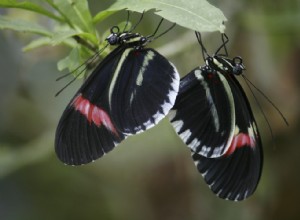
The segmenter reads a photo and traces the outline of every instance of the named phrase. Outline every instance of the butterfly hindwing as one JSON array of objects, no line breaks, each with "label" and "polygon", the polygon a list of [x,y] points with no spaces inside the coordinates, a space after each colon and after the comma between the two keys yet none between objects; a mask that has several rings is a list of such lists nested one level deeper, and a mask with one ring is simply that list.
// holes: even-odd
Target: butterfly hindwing
[{"label": "butterfly hindwing", "polygon": [[219,197],[225,199],[232,200],[236,201],[243,200],[252,195],[256,188],[258,183],[261,169],[259,165],[260,161],[257,161],[260,156],[260,151],[254,151],[248,147],[242,147],[234,151],[233,154],[219,158],[207,158],[195,153],[192,153],[192,157],[198,170],[203,176],[205,181],[209,186],[212,191]]},{"label": "butterfly hindwing", "polygon": [[170,120],[174,128],[185,144],[194,152],[206,157],[212,158],[219,157],[225,153],[233,136],[235,121],[233,96],[232,95],[231,90],[224,76],[218,74],[210,69],[202,68],[196,68],[181,80],[179,93],[172,111],[169,114]]},{"label": "butterfly hindwing", "polygon": [[261,175],[263,159],[262,147],[260,138],[250,105],[244,92],[239,83],[233,75],[225,75],[231,88],[234,99],[235,107],[236,122],[233,137],[228,149],[222,157],[218,158],[206,158],[196,153],[192,152],[192,156],[194,160],[198,170],[203,176],[206,182],[214,193],[220,197],[226,199],[238,201],[247,198],[255,191]]},{"label": "butterfly hindwing", "polygon": [[174,104],[179,87],[179,75],[175,67],[165,58],[153,49],[140,49],[136,50],[128,48],[123,54],[121,59],[123,63],[117,69],[118,74],[115,74],[109,89],[109,104],[111,109],[112,117],[114,118],[118,128],[125,134],[133,134],[138,133],[152,127],[165,117]]}]

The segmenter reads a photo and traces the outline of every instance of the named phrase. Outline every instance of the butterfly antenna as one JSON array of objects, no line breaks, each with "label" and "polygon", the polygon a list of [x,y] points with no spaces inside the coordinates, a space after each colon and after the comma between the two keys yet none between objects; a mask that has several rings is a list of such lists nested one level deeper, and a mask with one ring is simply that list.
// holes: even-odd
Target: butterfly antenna
[{"label": "butterfly antenna", "polygon": [[152,39],[154,40],[162,36],[167,33],[171,30],[176,26],[176,23],[173,23],[169,28],[157,36]]},{"label": "butterfly antenna", "polygon": [[250,81],[246,76],[242,75],[245,80],[251,84],[251,86],[252,86],[267,100],[275,109],[281,117],[287,126],[289,126],[289,124],[287,120],[283,114],[279,109],[265,94]]},{"label": "butterfly antenna", "polygon": [[153,34],[147,36],[147,38],[151,38],[151,37],[155,36],[161,25],[164,19],[163,17],[160,21]]},{"label": "butterfly antenna", "polygon": [[229,40],[228,36],[224,33],[222,33],[221,36],[222,40],[222,44],[217,50],[215,53],[215,54],[219,54],[220,50],[223,48],[224,48],[225,54],[225,56],[229,56],[228,55],[227,47],[226,46],[229,41]]},{"label": "butterfly antenna", "polygon": [[[69,72],[66,74],[57,78],[56,81],[59,81],[64,78],[72,74],[78,70],[83,66],[90,62],[93,62],[103,51],[108,45],[109,44],[105,45],[102,49],[95,53],[90,57],[83,63],[76,68],[70,72]],[[82,72],[86,69],[84,69],[80,72]]]},{"label": "butterfly antenna", "polygon": [[55,98],[56,97],[64,90],[71,84],[82,74],[84,70],[81,71],[70,81],[61,89],[55,94]]},{"label": "butterfly antenna", "polygon": [[143,11],[139,20],[128,32],[133,32],[131,31],[135,30],[135,28],[139,25],[143,18],[144,14],[145,11]]},{"label": "butterfly antenna", "polygon": [[[251,82],[242,74],[242,76],[246,84],[255,100],[255,101],[257,104],[266,122],[267,122],[268,128],[270,132],[273,144],[274,147],[275,145],[275,140],[274,136],[273,131],[269,122],[266,115],[265,114],[261,106],[252,89],[249,83],[247,82]],[[252,82],[251,85],[253,85]]]},{"label": "butterfly antenna", "polygon": [[[74,73],[75,72],[88,62],[92,62],[104,51],[106,47],[108,47],[109,44],[106,44],[103,48],[93,55],[86,61],[78,67],[72,71],[56,79],[56,81],[58,81]],[[61,89],[55,94],[55,98],[56,97],[66,88],[71,84],[83,73],[86,68],[85,68],[82,70],[69,82]]]},{"label": "butterfly antenna", "polygon": [[[99,54],[97,53],[99,52],[96,53],[89,58],[83,63],[76,68],[70,72],[69,71],[66,75],[65,73],[64,75],[57,78],[56,81],[59,81],[64,78],[72,74],[78,70],[83,66],[87,64],[86,63],[90,61],[93,62]],[[84,72],[84,69],[83,70]]]},{"label": "butterfly antenna", "polygon": [[127,18],[126,23],[122,32],[126,32],[125,31],[127,27],[129,22],[130,14],[129,10],[127,10]]},{"label": "butterfly antenna", "polygon": [[195,30],[195,34],[199,44],[200,44],[201,48],[202,56],[204,60],[205,61],[208,56],[209,58],[209,56],[205,47],[203,44],[203,43],[200,32],[196,32]]}]

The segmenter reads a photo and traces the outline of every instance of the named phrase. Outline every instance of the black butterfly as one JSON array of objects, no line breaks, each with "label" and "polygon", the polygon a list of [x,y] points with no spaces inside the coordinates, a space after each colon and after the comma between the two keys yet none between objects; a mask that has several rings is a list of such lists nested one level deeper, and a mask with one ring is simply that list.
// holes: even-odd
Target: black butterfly
[{"label": "black butterfly", "polygon": [[[55,148],[58,158],[65,163],[71,165],[78,165],[88,163],[102,156],[114,148],[119,143],[129,135],[136,134],[152,127],[165,117],[173,106],[179,89],[179,75],[174,65],[152,48],[144,48],[148,43],[157,38],[155,35],[162,21],[162,19],[153,35],[143,36],[137,33],[132,32],[139,22],[129,31],[120,31],[117,26],[111,27],[111,33],[106,39],[109,44],[118,46],[101,62],[87,79],[72,99],[66,108],[60,120],[56,131]],[[165,33],[174,26],[158,36],[158,37]]]},{"label": "black butterfly", "polygon": [[[179,92],[174,106],[169,115],[171,123],[179,136],[183,141],[192,150],[192,157],[198,169],[213,192],[220,198],[232,200],[242,200],[253,194],[259,181],[261,174],[263,162],[263,156],[261,140],[253,114],[246,96],[240,84],[235,76],[242,74],[245,68],[242,61],[242,58],[238,57],[231,59],[227,56],[226,44],[229,40],[225,34],[222,35],[223,42],[222,46],[218,49],[215,55],[209,56],[203,46],[200,33],[196,32],[196,35],[204,53],[206,65],[202,67],[197,67],[181,79]],[[226,55],[219,55],[220,48],[225,48]]]}]

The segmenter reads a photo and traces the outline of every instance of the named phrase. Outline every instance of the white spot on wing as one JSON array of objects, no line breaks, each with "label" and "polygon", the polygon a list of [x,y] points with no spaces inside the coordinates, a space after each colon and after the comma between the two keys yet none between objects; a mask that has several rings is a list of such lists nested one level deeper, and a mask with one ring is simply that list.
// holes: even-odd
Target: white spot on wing
[{"label": "white spot on wing", "polygon": [[227,142],[222,155],[218,155],[221,156],[225,153],[226,153],[230,146],[234,135],[236,122],[235,111],[235,105],[233,95],[231,91],[231,89],[226,78],[221,74],[218,74],[219,77],[222,82],[228,98],[229,99],[230,111],[230,116],[232,120],[231,119],[230,129],[231,129],[229,134]]},{"label": "white spot on wing", "polygon": [[240,196],[240,194],[237,194],[234,200],[234,201],[238,201],[238,199]]},{"label": "white spot on wing", "polygon": [[146,129],[152,125],[152,123],[150,119],[148,121],[143,123],[143,124],[146,128]]},{"label": "white spot on wing", "polygon": [[181,129],[183,125],[184,124],[182,120],[176,120],[178,121],[173,121],[172,124],[176,131],[177,132],[179,132]]},{"label": "white spot on wing", "polygon": [[211,147],[208,147],[204,145],[201,147],[201,151],[199,153],[200,155],[207,156],[210,151],[211,151]]},{"label": "white spot on wing", "polygon": [[255,146],[256,145],[255,140],[255,133],[254,135],[255,129],[254,131],[253,126],[250,126],[248,129],[248,134],[250,138],[250,146]]},{"label": "white spot on wing", "polygon": [[235,136],[239,134],[240,132],[240,130],[238,126],[235,126],[234,133]]},{"label": "white spot on wing", "polygon": [[197,79],[202,81],[204,79],[201,73],[202,73],[201,70],[198,69],[194,71],[194,74]]},{"label": "white spot on wing", "polygon": [[216,132],[219,132],[220,126],[219,118],[215,104],[211,94],[210,89],[207,83],[203,79],[202,73],[201,70],[195,70],[194,73],[195,77],[200,80],[200,82],[205,90],[206,92],[206,96],[209,103],[210,108],[210,112],[211,112],[215,127],[214,125],[214,127]]},{"label": "white spot on wing", "polygon": [[115,86],[116,80],[117,82],[117,77],[119,76],[119,72],[120,72],[122,65],[124,62],[124,61],[128,55],[131,50],[134,50],[131,48],[126,49],[124,52],[123,52],[121,57],[116,68],[114,74],[113,72],[113,76],[109,89],[109,104],[111,108],[111,103],[112,93]]},{"label": "white spot on wing", "polygon": [[197,147],[200,145],[200,141],[196,138],[192,139],[194,140],[189,144],[189,147],[194,151],[196,151]]},{"label": "white spot on wing", "polygon": [[244,198],[242,199],[246,199],[248,195],[249,191],[247,189],[244,195]]},{"label": "white spot on wing", "polygon": [[172,85],[172,87],[176,93],[178,92],[179,88],[180,81],[180,77],[178,72],[176,68],[173,63],[169,62],[173,68],[173,72],[174,71],[172,75],[173,75],[173,81],[171,85]]},{"label": "white spot on wing", "polygon": [[158,110],[154,116],[153,117],[155,125],[156,124],[164,117]]},{"label": "white spot on wing", "polygon": [[208,184],[209,188],[212,188],[215,183],[215,181],[213,181],[209,186]]},{"label": "white spot on wing", "polygon": [[148,66],[150,61],[152,60],[155,55],[153,51],[149,50],[145,56],[143,62],[142,66],[141,67],[136,80],[136,85],[141,86],[143,81],[143,75],[146,70]]},{"label": "white spot on wing", "polygon": [[222,156],[222,150],[224,149],[224,145],[214,148],[213,153],[211,157],[213,158],[220,157],[221,154]]},{"label": "white spot on wing", "polygon": [[180,136],[185,143],[190,136],[191,134],[191,132],[189,129],[180,134]]},{"label": "white spot on wing", "polygon": [[224,199],[229,200],[229,198],[231,194],[231,192],[229,192],[226,198]]},{"label": "white spot on wing", "polygon": [[202,172],[202,176],[205,177],[207,175],[208,171],[207,169],[203,174]]},{"label": "white spot on wing", "polygon": [[162,112],[165,116],[173,106],[173,105],[166,101],[165,101],[161,107],[162,108]]}]

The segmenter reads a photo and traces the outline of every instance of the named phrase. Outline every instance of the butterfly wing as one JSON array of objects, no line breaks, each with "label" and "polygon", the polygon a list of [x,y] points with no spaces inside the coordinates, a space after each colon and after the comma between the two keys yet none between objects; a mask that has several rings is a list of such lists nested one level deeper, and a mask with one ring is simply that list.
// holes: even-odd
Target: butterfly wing
[{"label": "butterfly wing", "polygon": [[196,153],[192,152],[192,156],[194,160],[198,170],[203,176],[206,182],[214,193],[221,198],[238,201],[246,198],[253,194],[259,181],[261,174],[263,162],[263,155],[261,141],[260,137],[253,114],[246,96],[242,88],[239,83],[233,75],[225,75],[225,76],[229,83],[234,99],[235,107],[236,123],[232,140],[229,147],[224,156],[217,158],[206,158]]},{"label": "butterfly wing", "polygon": [[140,49],[136,50],[129,48],[124,51],[120,62],[113,79],[109,91],[109,102],[112,115],[120,131],[126,134],[133,134],[141,132],[152,127],[165,117],[173,106],[179,89],[179,75],[175,67],[165,58],[153,49]]},{"label": "butterfly wing", "polygon": [[76,165],[85,164],[97,159],[114,148],[114,146],[121,142],[126,137],[123,133],[119,131],[111,117],[109,106],[107,102],[107,94],[108,86],[112,79],[113,74],[124,50],[122,47],[118,47],[103,60],[97,67],[84,83],[66,108],[60,120],[56,131],[55,146],[55,150],[58,157],[62,162],[71,165]]},{"label": "butterfly wing", "polygon": [[233,136],[235,123],[234,104],[233,98],[230,87],[224,76],[215,72],[210,69],[202,68],[196,68],[181,80],[179,93],[172,111],[170,112],[169,117],[172,125],[179,136],[188,147],[194,152],[206,157],[213,158],[222,156],[228,149]]},{"label": "butterfly wing", "polygon": [[152,49],[137,49],[120,46],[107,56],[85,82],[65,110],[57,128],[55,145],[57,154],[60,159],[67,164],[79,165],[91,162],[111,150],[128,135],[134,134],[150,128],[160,121],[169,111],[173,107],[179,87],[179,75],[175,67],[161,55]]}]

